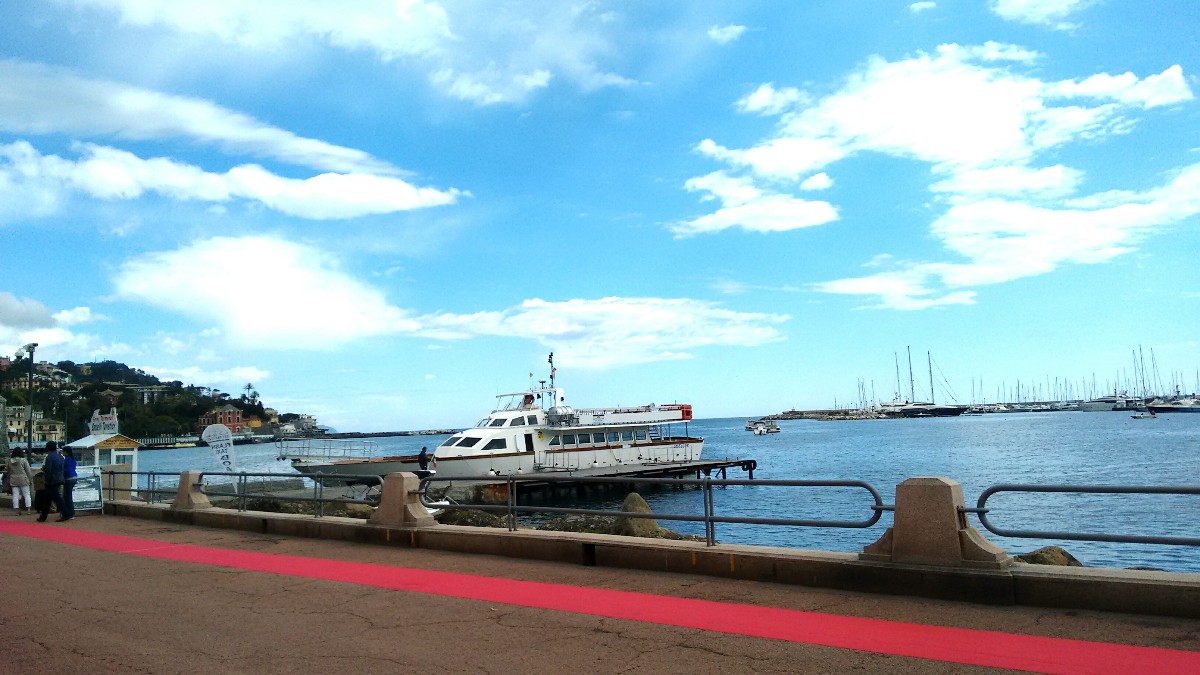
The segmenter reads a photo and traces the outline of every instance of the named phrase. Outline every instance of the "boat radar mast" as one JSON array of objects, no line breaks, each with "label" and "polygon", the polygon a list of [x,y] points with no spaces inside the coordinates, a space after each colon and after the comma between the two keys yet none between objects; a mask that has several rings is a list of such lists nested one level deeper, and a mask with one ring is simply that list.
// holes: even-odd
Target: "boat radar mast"
[{"label": "boat radar mast", "polygon": [[550,366],[550,387],[553,389],[555,385],[556,368],[554,367],[553,352],[551,352],[548,358],[548,362]]}]

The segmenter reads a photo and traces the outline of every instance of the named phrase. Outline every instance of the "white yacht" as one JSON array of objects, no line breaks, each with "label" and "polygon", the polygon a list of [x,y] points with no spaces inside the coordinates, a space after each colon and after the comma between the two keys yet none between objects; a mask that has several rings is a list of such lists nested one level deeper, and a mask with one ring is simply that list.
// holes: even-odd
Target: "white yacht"
[{"label": "white yacht", "polygon": [[[636,472],[647,467],[699,461],[704,439],[687,435],[686,423],[692,419],[692,405],[670,404],[612,408],[574,408],[567,405],[563,389],[556,386],[552,354],[549,385],[543,380],[528,390],[498,396],[498,406],[473,427],[452,435],[431,453],[427,467],[419,467],[417,454],[385,457],[321,457],[308,454],[286,457],[297,471],[306,474],[382,475],[405,471],[426,475],[433,471],[441,478],[484,478],[566,471],[577,475],[609,476]],[[675,435],[675,424],[683,424],[683,435]]]}]

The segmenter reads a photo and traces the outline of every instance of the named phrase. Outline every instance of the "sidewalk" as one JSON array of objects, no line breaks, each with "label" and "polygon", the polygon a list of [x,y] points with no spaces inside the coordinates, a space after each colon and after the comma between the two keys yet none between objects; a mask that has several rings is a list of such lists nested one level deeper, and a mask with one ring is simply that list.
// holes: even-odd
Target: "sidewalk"
[{"label": "sidewalk", "polygon": [[[137,519],[89,514],[59,525],[6,514],[0,517],[0,550],[4,552],[5,601],[0,616],[0,656],[16,672],[309,672],[429,669],[433,672],[848,672],[977,672],[989,669],[964,663],[1002,664],[1051,672],[1200,672],[1200,620],[990,606],[818,590],[780,585],[285,537],[173,525]],[[920,647],[929,658],[903,656]],[[854,644],[854,650],[811,643]]]}]

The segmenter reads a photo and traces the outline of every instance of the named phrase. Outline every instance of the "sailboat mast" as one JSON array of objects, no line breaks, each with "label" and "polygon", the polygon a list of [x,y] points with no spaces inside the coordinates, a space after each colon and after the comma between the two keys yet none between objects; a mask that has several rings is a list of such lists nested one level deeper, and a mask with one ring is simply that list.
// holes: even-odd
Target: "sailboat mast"
[{"label": "sailboat mast", "polygon": [[909,402],[915,402],[915,385],[913,377],[911,358],[911,347],[907,346],[908,365],[910,378],[910,397]]},{"label": "sailboat mast", "polygon": [[935,399],[934,388],[934,384],[932,372],[932,365],[931,352],[927,351],[927,360],[929,372],[930,388],[931,395],[930,399],[930,403],[932,404],[936,403]]},{"label": "sailboat mast", "polygon": [[896,381],[895,400],[899,400],[901,396],[901,386],[900,373],[898,363],[898,354],[894,351],[894,357],[896,376]]}]

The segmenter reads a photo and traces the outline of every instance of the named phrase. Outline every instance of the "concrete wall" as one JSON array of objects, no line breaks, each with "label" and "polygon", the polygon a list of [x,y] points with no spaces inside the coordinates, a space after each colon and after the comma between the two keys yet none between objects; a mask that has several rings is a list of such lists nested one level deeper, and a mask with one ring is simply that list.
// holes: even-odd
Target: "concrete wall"
[{"label": "concrete wall", "polygon": [[382,545],[405,546],[469,554],[485,554],[577,564],[693,574],[874,593],[911,595],[992,604],[1012,604],[1200,618],[1200,574],[1038,566],[1015,561],[968,525],[961,511],[962,493],[957,483],[943,478],[914,478],[898,486],[895,525],[861,554],[735,545],[706,546],[703,542],[679,541],[517,529],[513,531],[436,524],[416,499],[417,480],[410,474],[394,474],[386,478],[381,505],[371,520],[238,511],[211,507],[197,488],[194,476],[183,474],[179,493],[173,506],[120,501],[106,503],[105,513],[199,526],[236,529],[266,534],[323,538]]}]

